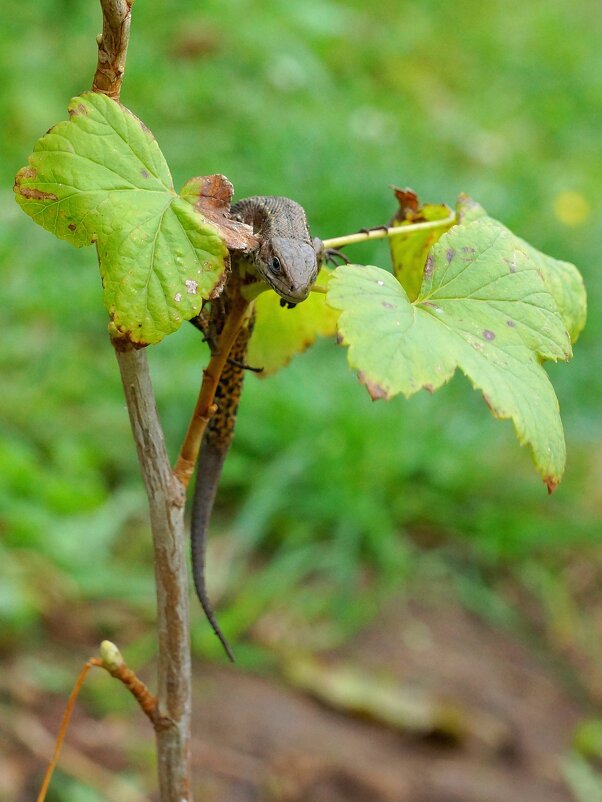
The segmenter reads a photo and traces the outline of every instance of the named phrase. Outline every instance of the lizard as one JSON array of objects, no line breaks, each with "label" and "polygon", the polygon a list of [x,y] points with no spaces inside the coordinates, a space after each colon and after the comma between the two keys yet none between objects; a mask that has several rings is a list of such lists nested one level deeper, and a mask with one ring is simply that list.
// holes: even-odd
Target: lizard
[{"label": "lizard", "polygon": [[[197,319],[192,321],[204,334],[212,350],[225,324],[234,293],[241,292],[242,273],[255,282],[260,281],[279,295],[281,305],[291,308],[306,299],[317,277],[323,253],[322,243],[318,238],[312,239],[303,206],[287,198],[271,196],[254,196],[235,203],[230,209],[231,217],[252,227],[260,244],[251,254],[234,260],[232,272],[221,295],[210,303],[210,311],[203,309]],[[193,579],[197,595],[206,616],[230,660],[234,662],[234,655],[217,621],[207,592],[205,578],[205,561],[207,532],[222,470],[234,433],[235,422],[246,369],[245,357],[254,322],[253,308],[241,327],[220,377],[215,396],[216,409],[209,422],[202,441],[198,459],[191,522],[191,547]]]}]

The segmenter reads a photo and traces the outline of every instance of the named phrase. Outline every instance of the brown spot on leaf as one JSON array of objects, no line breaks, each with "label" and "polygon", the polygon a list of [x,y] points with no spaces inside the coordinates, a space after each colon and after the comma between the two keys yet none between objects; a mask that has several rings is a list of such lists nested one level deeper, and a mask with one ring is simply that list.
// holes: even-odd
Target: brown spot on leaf
[{"label": "brown spot on leaf", "polygon": [[498,415],[498,411],[491,400],[489,396],[485,393],[482,394],[483,399],[485,402],[490,411],[496,416]]},{"label": "brown spot on leaf", "polygon": [[28,181],[35,181],[37,177],[37,171],[31,166],[26,166],[17,172],[13,189],[15,193],[27,199],[38,200],[46,200],[57,201],[58,197],[52,193],[44,192],[34,187],[28,186],[23,186],[23,182]]},{"label": "brown spot on leaf", "polygon": [[115,349],[121,352],[129,350],[133,348],[137,350],[147,347],[149,343],[140,340],[132,331],[121,326],[115,323],[114,315],[110,314],[112,332],[111,337],[111,341]]},{"label": "brown spot on leaf", "polygon": [[68,110],[70,116],[83,116],[88,114],[88,109],[83,103],[79,103],[77,106],[73,107]]},{"label": "brown spot on leaf", "polygon": [[120,331],[118,336],[111,337],[111,341],[115,350],[122,352],[132,349],[139,350],[143,348],[148,347],[149,343],[134,341],[131,340],[131,332],[127,331]]},{"label": "brown spot on leaf", "polygon": [[420,203],[418,197],[414,191],[409,188],[401,189],[393,186],[392,188],[399,204],[399,208],[392,219],[391,224],[394,222],[403,222],[417,213],[420,207]]},{"label": "brown spot on leaf", "polygon": [[69,223],[71,224],[68,224],[68,229],[72,231],[74,231],[77,229],[77,225],[73,223]]},{"label": "brown spot on leaf", "polygon": [[373,401],[374,400],[384,399],[388,398],[388,394],[384,388],[377,384],[368,380],[362,371],[358,371],[358,379],[366,388]]},{"label": "brown spot on leaf", "polygon": [[429,254],[425,264],[424,273],[427,276],[431,276],[433,272],[434,268],[434,259],[432,254]]},{"label": "brown spot on leaf", "polygon": [[458,200],[458,222],[464,223],[468,213],[479,205],[477,202],[465,193],[460,193]]},{"label": "brown spot on leaf", "polygon": [[254,237],[251,227],[230,217],[230,206],[234,190],[230,181],[224,176],[219,174],[208,176],[201,176],[190,179],[184,187],[181,194],[193,203],[195,209],[207,220],[218,228],[220,235],[229,249],[246,253],[257,248],[259,244],[258,240]]},{"label": "brown spot on leaf", "polygon": [[[415,192],[409,188],[403,189],[392,186],[394,193],[399,205],[399,208],[389,222],[389,226],[396,226],[405,223],[411,223],[424,222],[431,218],[426,217],[422,206]],[[441,209],[447,213],[450,211],[445,204],[441,204]],[[433,237],[429,236],[426,241],[432,241]],[[428,207],[433,208],[432,203]]]},{"label": "brown spot on leaf", "polygon": [[515,321],[511,319],[508,319],[507,322],[507,326],[514,328],[516,325]]},{"label": "brown spot on leaf", "polygon": [[423,385],[423,389],[432,394],[434,393],[435,389],[433,385],[429,383]]},{"label": "brown spot on leaf", "polygon": [[44,192],[38,189],[31,187],[24,187],[17,183],[15,183],[14,190],[16,193],[27,199],[36,200],[58,201],[58,197],[52,193]]},{"label": "brown spot on leaf", "polygon": [[486,340],[490,341],[494,340],[496,336],[494,332],[487,329],[483,331],[483,336]]},{"label": "brown spot on leaf", "polygon": [[152,132],[145,123],[134,115],[131,111],[127,110],[131,115],[139,124],[141,129],[149,138],[154,139]]},{"label": "brown spot on leaf", "polygon": [[446,260],[449,265],[453,259],[455,255],[455,250],[452,248],[448,248],[446,252]]},{"label": "brown spot on leaf", "polygon": [[558,485],[559,484],[559,480],[553,477],[548,476],[543,479],[548,491],[548,494],[552,494]]},{"label": "brown spot on leaf", "polygon": [[150,176],[149,172],[145,169],[141,169],[140,172],[143,178],[149,178]]},{"label": "brown spot on leaf", "polygon": [[516,272],[517,265],[515,256],[514,255],[510,258],[504,257],[504,260],[509,267],[509,271],[512,273]]},{"label": "brown spot on leaf", "polygon": [[213,300],[221,295],[224,286],[226,281],[229,276],[230,272],[230,259],[228,254],[224,259],[224,264],[225,268],[218,282],[214,288],[209,295],[207,300]]},{"label": "brown spot on leaf", "polygon": [[382,304],[383,308],[390,309],[395,309],[394,304],[388,303],[390,302],[383,301]]}]

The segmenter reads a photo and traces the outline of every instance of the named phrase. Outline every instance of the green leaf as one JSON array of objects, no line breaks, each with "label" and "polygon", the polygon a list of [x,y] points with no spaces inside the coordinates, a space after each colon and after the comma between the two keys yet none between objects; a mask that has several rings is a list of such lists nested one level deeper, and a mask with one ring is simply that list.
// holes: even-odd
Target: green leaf
[{"label": "green leaf", "polygon": [[530,252],[519,239],[496,221],[486,218],[454,227],[438,241],[428,259],[419,296],[413,304],[395,277],[378,267],[344,266],[335,269],[328,293],[328,302],[341,312],[338,329],[349,349],[348,360],[374,399],[402,393],[409,397],[422,388],[433,391],[450,380],[458,366],[482,394],[495,417],[512,419],[520,442],[530,444],[536,465],[550,491],[559,483],[565,463],[565,446],[557,399],[540,361],[546,359],[568,359],[571,355],[570,341],[553,298]]},{"label": "green leaf", "polygon": [[113,336],[123,337],[137,344],[156,343],[198,313],[203,300],[218,291],[224,275],[224,258],[227,252],[217,229],[185,200],[175,193],[167,164],[152,134],[139,119],[123,106],[101,94],[86,93],[73,99],[68,108],[70,120],[59,123],[37,142],[28,165],[17,173],[15,185],[16,198],[24,211],[43,227],[77,247],[96,243],[104,291],[103,298],[111,319],[110,330]]},{"label": "green leaf", "polygon": [[555,259],[539,251],[525,241],[517,238],[521,245],[530,256],[539,269],[544,281],[556,304],[564,325],[568,332],[573,343],[577,340],[585,325],[587,314],[587,305],[586,292],[582,276],[578,270],[573,264]]},{"label": "green leaf", "polygon": [[[308,347],[320,336],[335,336],[338,313],[325,303],[326,296],[322,293],[312,292],[308,298],[293,309],[281,308],[279,296],[272,292],[265,292],[256,299],[256,321],[248,352],[248,361],[251,366],[263,367],[262,376],[271,374],[288,363],[294,355],[303,351]],[[323,268],[318,275],[317,284],[324,286],[330,281],[331,272]]]},{"label": "green leaf", "polygon": [[[577,340],[586,322],[587,310],[586,292],[581,274],[573,264],[555,259],[541,252],[525,241],[517,237],[516,239],[532,258],[539,269],[547,286],[555,301],[564,323],[573,343]],[[460,224],[466,224],[488,216],[483,207],[466,194],[460,194],[456,206],[457,219]]]}]

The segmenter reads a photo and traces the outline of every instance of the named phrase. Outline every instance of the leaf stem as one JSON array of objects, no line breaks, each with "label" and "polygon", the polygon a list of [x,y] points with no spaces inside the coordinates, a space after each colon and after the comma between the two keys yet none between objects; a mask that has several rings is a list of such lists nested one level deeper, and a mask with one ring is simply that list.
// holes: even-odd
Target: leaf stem
[{"label": "leaf stem", "polygon": [[347,245],[354,244],[370,240],[389,238],[396,236],[413,233],[417,231],[421,231],[447,227],[456,220],[456,213],[452,212],[449,216],[441,220],[431,221],[424,222],[385,228],[378,228],[371,230],[345,235],[329,239],[323,241],[323,245],[325,249],[337,249]]},{"label": "leaf stem", "polygon": [[217,387],[221,375],[231,350],[249,309],[250,303],[238,293],[235,293],[232,307],[227,316],[226,322],[218,340],[217,345],[203,374],[203,378],[197,402],[179,455],[173,471],[175,476],[186,488],[193,473],[205,429],[216,409],[214,401]]}]

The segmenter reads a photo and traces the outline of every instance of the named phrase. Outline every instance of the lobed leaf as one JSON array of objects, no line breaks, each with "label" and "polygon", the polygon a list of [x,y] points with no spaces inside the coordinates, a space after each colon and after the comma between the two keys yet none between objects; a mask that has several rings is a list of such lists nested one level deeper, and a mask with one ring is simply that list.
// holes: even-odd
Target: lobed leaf
[{"label": "lobed leaf", "polygon": [[158,342],[200,311],[202,301],[218,291],[224,279],[226,248],[216,227],[210,224],[191,204],[175,193],[168,166],[152,134],[137,117],[118,103],[99,93],[85,93],[72,100],[68,108],[70,119],[58,124],[37,142],[28,164],[17,173],[15,184],[16,199],[25,212],[46,229],[77,247],[96,243],[99,257],[104,303],[111,318],[110,329],[113,336],[122,337],[140,345]]},{"label": "lobed leaf", "polygon": [[490,218],[480,218],[466,225],[455,226],[438,240],[427,261],[420,293],[413,304],[396,277],[374,266],[341,266],[334,271],[327,302],[340,311],[339,330],[345,344],[349,345],[348,360],[374,398],[387,398],[399,393],[410,396],[422,388],[433,391],[451,378],[458,367],[481,392],[495,417],[512,419],[520,442],[530,444],[536,466],[551,492],[561,479],[565,460],[565,444],[556,395],[540,362],[546,359],[569,359],[572,350],[564,322],[532,250],[503,226]]},{"label": "lobed leaf", "polygon": [[[523,249],[527,251],[539,269],[547,286],[555,301],[572,342],[576,341],[586,322],[587,310],[587,304],[585,287],[581,274],[573,264],[555,259],[541,252],[525,241],[517,237],[518,241]],[[456,206],[457,219],[460,224],[466,224],[488,216],[481,205],[465,194],[460,194]]]},{"label": "lobed leaf", "polygon": [[541,252],[526,242],[517,238],[522,246],[537,266],[549,291],[553,297],[560,315],[573,343],[577,340],[585,325],[587,314],[587,304],[585,287],[581,274],[573,264],[555,259]]}]

